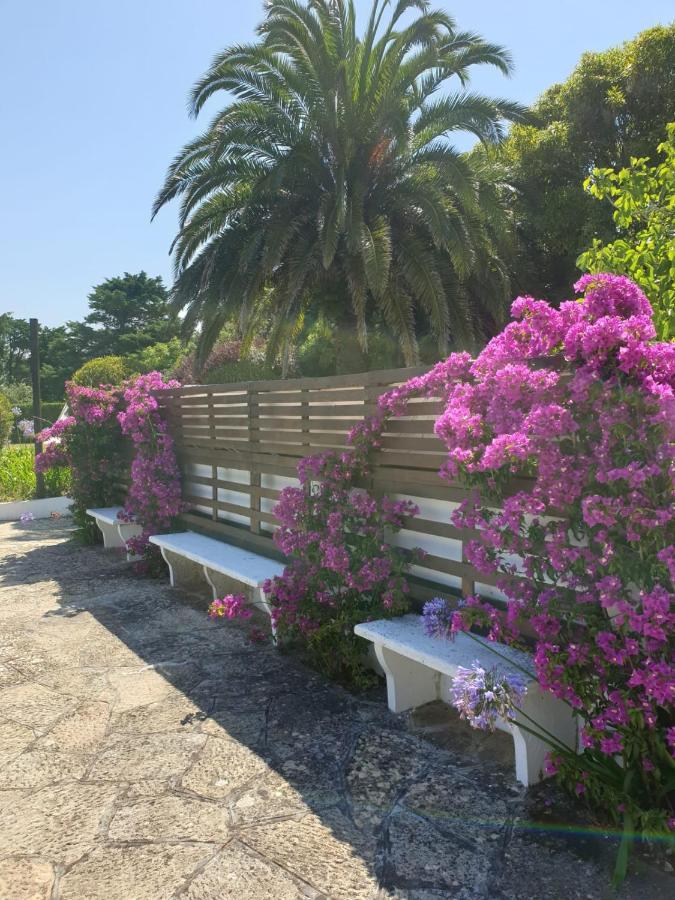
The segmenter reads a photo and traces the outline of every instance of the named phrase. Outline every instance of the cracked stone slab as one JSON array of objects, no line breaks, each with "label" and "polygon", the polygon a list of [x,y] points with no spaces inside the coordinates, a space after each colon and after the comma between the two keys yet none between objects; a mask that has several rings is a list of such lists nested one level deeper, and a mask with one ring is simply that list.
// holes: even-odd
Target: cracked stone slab
[{"label": "cracked stone slab", "polygon": [[200,720],[200,708],[181,694],[161,701],[142,706],[135,707],[114,715],[111,722],[111,729],[116,733],[136,733],[169,732],[173,731],[188,732],[198,730]]},{"label": "cracked stone slab", "polygon": [[369,729],[358,741],[348,768],[346,779],[357,825],[375,827],[389,811],[396,797],[408,785],[413,783],[429,765],[429,757],[433,755],[433,749],[427,754],[419,754],[417,740],[410,736],[393,732]]},{"label": "cracked stone slab", "polygon": [[108,836],[111,841],[204,841],[224,843],[229,839],[231,832],[229,818],[226,808],[208,801],[177,795],[169,795],[137,801],[133,804],[118,808],[110,824]]},{"label": "cracked stone slab", "polygon": [[340,793],[333,791],[322,792],[319,785],[303,792],[296,789],[277,773],[271,772],[260,780],[256,779],[252,786],[242,792],[235,798],[231,799],[229,805],[234,822],[238,825],[246,825],[257,824],[283,818],[303,816],[315,810],[337,806],[341,799]]},{"label": "cracked stone slab", "polygon": [[117,790],[115,786],[109,786],[73,783],[66,783],[53,787],[45,788],[4,808],[0,833],[0,855],[35,854],[54,863],[67,866],[79,859],[98,839],[102,822],[110,815]]},{"label": "cracked stone slab", "polygon": [[[35,739],[35,735],[32,729],[26,726],[10,722],[6,722],[0,725],[0,777],[2,773],[2,768],[12,761],[30,745]],[[4,789],[0,786],[0,790]]]},{"label": "cracked stone slab", "polygon": [[26,726],[43,729],[65,713],[73,709],[75,702],[72,697],[68,697],[38,684],[24,683],[0,691],[0,709],[4,716]]},{"label": "cracked stone slab", "polygon": [[415,782],[400,799],[400,804],[413,814],[424,817],[446,833],[451,832],[461,841],[471,844],[481,844],[487,841],[493,841],[501,835],[514,814],[514,806],[518,799],[498,784],[491,785],[487,790],[480,782],[467,778],[448,767],[441,769],[436,768]]},{"label": "cracked stone slab", "polygon": [[88,774],[89,781],[137,781],[152,778],[166,778],[182,774],[190,765],[194,756],[203,746],[207,737],[199,734],[169,734],[129,735],[113,735],[108,738]]},{"label": "cracked stone slab", "polygon": [[24,790],[0,790],[0,811],[6,807],[11,806],[17,803],[27,796],[29,792]]},{"label": "cracked stone slab", "polygon": [[0,790],[23,789],[34,789],[64,781],[78,780],[84,776],[88,766],[88,758],[76,755],[52,750],[32,749],[23,753],[3,768],[0,772]]},{"label": "cracked stone slab", "polygon": [[290,820],[242,830],[240,834],[242,842],[266,858],[287,870],[333,900],[372,900],[378,889],[378,881],[374,869],[374,846],[366,839],[340,814],[336,813],[330,817],[307,816],[300,821]]},{"label": "cracked stone slab", "polygon": [[323,900],[324,896],[305,885],[300,885],[287,871],[257,855],[240,843],[233,841],[225,848],[198,874],[192,880],[184,896],[185,900]]},{"label": "cracked stone slab", "polygon": [[129,800],[142,798],[159,796],[168,792],[170,788],[170,782],[174,779],[149,779],[132,783],[125,787],[124,792],[125,799]]},{"label": "cracked stone slab", "polygon": [[98,847],[81,860],[64,875],[60,882],[60,900],[140,900],[167,900],[184,887],[195,870],[213,856],[216,848],[208,845],[153,844],[144,846],[110,847]]},{"label": "cracked stone slab", "polygon": [[45,687],[81,700],[94,699],[110,703],[116,699],[115,693],[108,683],[106,677],[107,669],[83,668],[75,668],[71,666],[72,658],[65,667],[57,665],[41,674],[39,678],[40,683]]},{"label": "cracked stone slab", "polygon": [[49,863],[33,859],[15,859],[5,859],[0,865],[0,900],[49,900],[54,882],[54,872],[52,867]]},{"label": "cracked stone slab", "polygon": [[222,799],[235,790],[244,786],[253,779],[259,779],[267,774],[269,770],[267,763],[256,753],[234,740],[223,740],[209,736],[201,736],[206,743],[202,752],[182,779],[182,788],[212,799]]},{"label": "cracked stone slab", "polygon": [[8,664],[0,663],[0,689],[9,686],[25,681],[27,677],[16,668]]},{"label": "cracked stone slab", "polygon": [[153,669],[138,666],[116,669],[108,673],[108,682],[116,693],[118,698],[115,704],[115,712],[120,713],[140,707],[143,707],[164,699],[175,692],[171,684],[159,673]]},{"label": "cracked stone slab", "polygon": [[425,819],[402,810],[395,812],[387,826],[387,851],[383,879],[384,887],[416,887],[420,889],[441,891],[458,900],[475,900],[488,897],[487,886],[494,862],[501,848],[496,843],[488,847],[474,847],[470,844],[454,840],[452,836],[441,832]]},{"label": "cracked stone slab", "polygon": [[108,703],[101,701],[89,701],[81,704],[77,709],[63,717],[37,744],[42,749],[53,749],[64,752],[77,753],[90,753],[98,749],[105,736],[108,724],[110,712],[110,707]]}]

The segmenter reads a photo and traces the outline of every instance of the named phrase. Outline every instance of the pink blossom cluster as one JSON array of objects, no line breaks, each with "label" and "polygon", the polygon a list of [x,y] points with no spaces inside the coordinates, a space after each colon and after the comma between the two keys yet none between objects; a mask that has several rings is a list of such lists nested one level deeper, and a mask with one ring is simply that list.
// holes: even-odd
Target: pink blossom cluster
[{"label": "pink blossom cluster", "polygon": [[326,453],[301,460],[298,470],[301,487],[288,487],[282,491],[274,512],[281,525],[275,535],[275,543],[290,560],[283,574],[264,585],[272,605],[272,620],[279,640],[299,641],[323,668],[353,682],[365,677],[364,653],[353,633],[353,625],[366,619],[401,614],[408,609],[406,571],[416,557],[394,547],[387,540],[387,533],[399,531],[419,511],[411,501],[397,501],[372,495],[363,485],[370,468],[369,453],[375,444],[372,420],[367,420],[351,432],[349,449],[341,453]]},{"label": "pink blossom cluster", "polygon": [[133,541],[133,552],[137,555],[150,552],[148,540],[150,535],[162,533],[170,529],[184,508],[181,495],[180,473],[175,453],[173,440],[159,406],[155,393],[163,389],[180,386],[176,381],[165,382],[160,372],[153,372],[139,377],[125,387],[123,394],[124,404],[117,417],[122,434],[129,438],[133,446],[133,458],[130,469],[130,486],[122,512],[123,518],[141,523],[143,527],[143,534]]},{"label": "pink blossom cluster", "polygon": [[246,606],[246,599],[244,595],[240,594],[229,594],[224,597],[213,601],[210,606],[208,614],[211,619],[224,618],[233,619],[237,618],[246,619],[251,618],[252,614],[251,609]]}]

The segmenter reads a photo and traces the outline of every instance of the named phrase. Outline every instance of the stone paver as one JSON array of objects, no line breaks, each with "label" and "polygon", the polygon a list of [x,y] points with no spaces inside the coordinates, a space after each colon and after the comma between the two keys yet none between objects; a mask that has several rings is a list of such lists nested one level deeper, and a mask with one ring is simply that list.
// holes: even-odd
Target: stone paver
[{"label": "stone paver", "polygon": [[[608,856],[579,858],[572,845],[519,826],[527,818],[527,798],[513,780],[508,737],[477,735],[447,719],[447,711],[431,707],[405,718],[389,715],[381,692],[356,699],[268,647],[252,647],[243,628],[207,621],[204,601],[170,590],[165,582],[137,579],[120,555],[72,544],[64,523],[0,524],[0,900],[386,900],[558,900],[592,900],[606,894]],[[629,883],[622,896],[631,900],[660,900],[671,893],[652,870]]]}]

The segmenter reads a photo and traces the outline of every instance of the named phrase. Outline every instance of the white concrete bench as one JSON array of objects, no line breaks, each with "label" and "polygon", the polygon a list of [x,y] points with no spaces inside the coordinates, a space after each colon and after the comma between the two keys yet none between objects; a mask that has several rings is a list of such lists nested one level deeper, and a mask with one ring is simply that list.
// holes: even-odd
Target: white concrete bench
[{"label": "white concrete bench", "polygon": [[[127,522],[117,517],[123,507],[111,507],[109,508],[94,508],[86,510],[86,514],[94,519],[103,536],[104,548],[109,549],[126,549],[126,543],[130,538],[139,536],[142,532],[142,527],[135,522]],[[127,558],[131,558],[131,554],[127,554]]]},{"label": "white concrete bench", "polygon": [[[449,703],[452,682],[459,666],[469,668],[476,659],[487,669],[495,668],[505,674],[516,673],[526,680],[525,674],[513,662],[531,671],[532,661],[528,655],[501,644],[494,644],[495,650],[511,661],[507,662],[466,634],[459,633],[453,641],[430,637],[424,631],[422,617],[410,615],[401,618],[363,623],[355,626],[355,634],[373,643],[376,656],[386,676],[389,709],[399,713],[439,699]],[[548,692],[543,692],[532,675],[521,708],[523,713],[569,748],[577,748],[577,723],[570,707]],[[527,787],[541,780],[546,756],[551,748],[548,744],[518,726],[519,721],[530,727],[534,727],[530,719],[516,715],[515,721],[499,720],[496,727],[512,734],[515,748],[516,779]]]},{"label": "white concrete bench", "polygon": [[262,588],[265,581],[283,573],[284,564],[248,550],[193,532],[177,533],[151,536],[149,541],[159,547],[169,570],[171,586],[176,586],[176,558],[186,559],[200,566],[207,581],[212,590],[214,600],[221,596],[213,578],[215,572],[253,588],[253,604],[269,615],[271,611]]}]

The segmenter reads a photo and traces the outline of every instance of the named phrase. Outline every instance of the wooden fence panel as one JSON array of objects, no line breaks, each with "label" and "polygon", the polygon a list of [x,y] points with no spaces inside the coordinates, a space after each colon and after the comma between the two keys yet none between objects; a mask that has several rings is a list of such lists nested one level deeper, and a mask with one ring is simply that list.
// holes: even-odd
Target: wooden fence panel
[{"label": "wooden fence panel", "polygon": [[[272,511],[283,486],[296,483],[297,464],[302,457],[345,447],[348,430],[377,409],[377,398],[388,389],[426,371],[424,367],[341,376],[221,385],[199,385],[161,391],[157,394],[174,438],[183,477],[183,496],[189,508],[183,519],[187,527],[278,557],[271,538],[276,522]],[[404,548],[422,547],[429,554],[423,566],[412,568],[414,592],[422,599],[442,592],[500,596],[491,578],[479,575],[465,559],[464,544],[476,534],[453,526],[449,518],[455,506],[470,495],[465,487],[439,479],[437,471],[448,455],[433,431],[434,421],[443,406],[439,399],[415,399],[409,403],[407,415],[388,421],[368,487],[380,495],[414,499],[421,511],[393,541]]]}]

